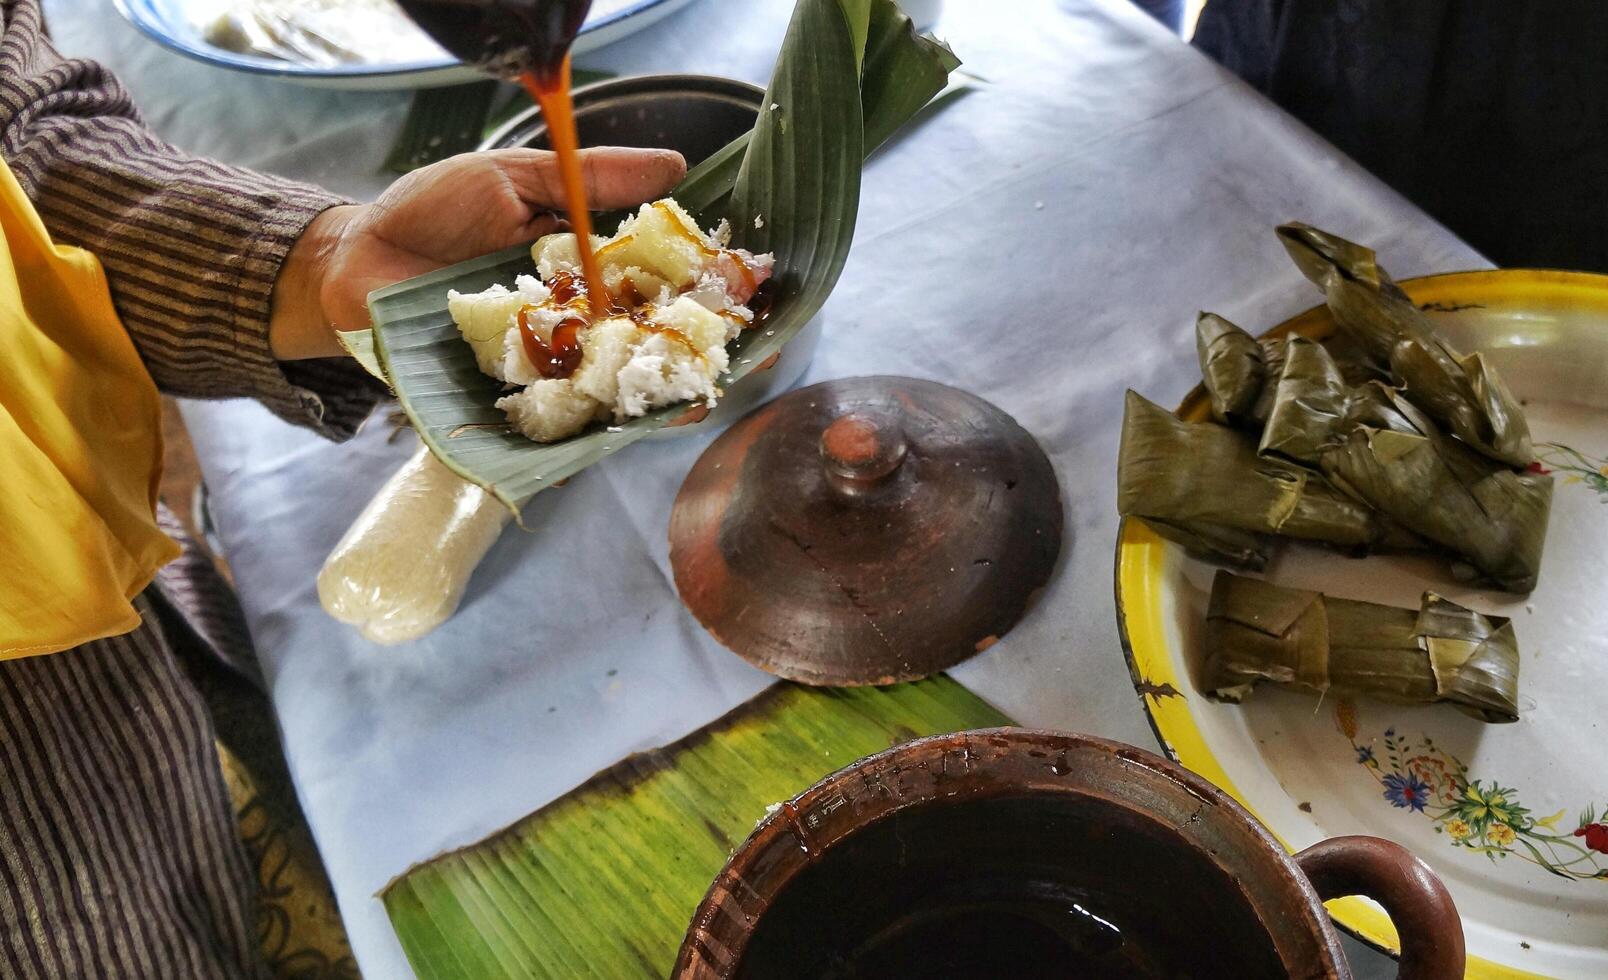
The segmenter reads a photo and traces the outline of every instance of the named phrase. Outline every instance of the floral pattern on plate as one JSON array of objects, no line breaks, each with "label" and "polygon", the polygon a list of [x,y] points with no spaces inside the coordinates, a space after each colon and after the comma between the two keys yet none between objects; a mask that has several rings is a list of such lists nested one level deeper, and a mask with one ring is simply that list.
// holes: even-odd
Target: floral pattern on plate
[{"label": "floral pattern on plate", "polygon": [[1520,803],[1518,791],[1495,780],[1470,779],[1468,768],[1459,759],[1437,746],[1429,735],[1405,736],[1390,728],[1366,743],[1359,741],[1356,708],[1350,701],[1340,701],[1335,712],[1337,727],[1351,744],[1356,760],[1380,784],[1383,798],[1393,806],[1426,816],[1453,846],[1480,853],[1493,862],[1515,856],[1560,877],[1576,880],[1608,879],[1608,806],[1589,805],[1579,813],[1576,827],[1559,829],[1568,813],[1567,808],[1540,818]]},{"label": "floral pattern on plate", "polygon": [[1529,471],[1545,475],[1556,473],[1562,474],[1562,482],[1566,484],[1584,484],[1597,492],[1604,502],[1608,504],[1608,458],[1595,458],[1560,443],[1543,443],[1536,446],[1537,460],[1530,465]]}]

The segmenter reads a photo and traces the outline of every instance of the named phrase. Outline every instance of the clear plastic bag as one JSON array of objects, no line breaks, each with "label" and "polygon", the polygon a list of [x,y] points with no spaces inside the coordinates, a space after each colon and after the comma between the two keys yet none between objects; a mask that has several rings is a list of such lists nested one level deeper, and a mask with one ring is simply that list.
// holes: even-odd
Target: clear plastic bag
[{"label": "clear plastic bag", "polygon": [[451,472],[423,447],[383,486],[328,557],[316,583],[322,605],[335,619],[357,626],[364,637],[379,644],[395,644],[423,637],[448,619],[458,607],[472,573],[512,517],[508,509],[488,493]]}]

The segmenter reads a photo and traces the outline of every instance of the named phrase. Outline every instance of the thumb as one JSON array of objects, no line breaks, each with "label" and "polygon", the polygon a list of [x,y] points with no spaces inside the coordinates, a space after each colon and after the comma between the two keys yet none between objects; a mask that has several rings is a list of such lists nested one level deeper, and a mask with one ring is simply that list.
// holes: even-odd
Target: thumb
[{"label": "thumb", "polygon": [[[582,150],[579,155],[588,208],[596,210],[629,207],[664,195],[680,182],[687,169],[684,158],[673,150],[618,147],[597,147]],[[486,151],[485,158],[505,175],[521,200],[534,209],[562,210],[565,205],[565,196],[556,154],[549,151],[525,148]]]}]

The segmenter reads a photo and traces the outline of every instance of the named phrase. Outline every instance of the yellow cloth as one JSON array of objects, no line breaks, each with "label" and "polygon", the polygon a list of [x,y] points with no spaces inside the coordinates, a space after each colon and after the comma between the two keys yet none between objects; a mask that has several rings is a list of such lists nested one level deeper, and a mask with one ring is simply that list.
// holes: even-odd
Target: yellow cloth
[{"label": "yellow cloth", "polygon": [[55,245],[9,168],[0,165],[0,444],[0,659],[55,652],[134,629],[141,620],[130,601],[149,583],[159,567],[179,555],[177,545],[157,528],[154,515],[162,459],[161,410],[158,392],[114,310],[103,271],[96,257],[78,248]]}]

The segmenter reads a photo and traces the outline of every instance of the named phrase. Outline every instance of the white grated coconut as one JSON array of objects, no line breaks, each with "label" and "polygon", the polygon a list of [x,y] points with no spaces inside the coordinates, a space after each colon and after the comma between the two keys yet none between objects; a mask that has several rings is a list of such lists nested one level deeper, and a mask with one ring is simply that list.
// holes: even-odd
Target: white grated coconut
[{"label": "white grated coconut", "polygon": [[548,345],[557,326],[590,309],[583,299],[560,305],[547,284],[562,273],[578,276],[580,262],[574,234],[548,235],[531,249],[540,277],[519,276],[513,290],[497,284],[477,294],[449,293],[448,310],[485,374],[525,388],[496,402],[519,431],[537,442],[554,442],[575,434],[598,420],[624,421],[679,402],[700,401],[712,406],[721,395],[715,381],[730,365],[725,346],[755,319],[746,304],[757,285],[770,276],[775,258],[728,247],[731,227],[726,223],[706,234],[675,201],[668,199],[647,205],[624,221],[613,238],[593,237],[605,286],[617,302],[642,300],[629,316],[617,315],[592,322],[580,332],[581,363],[568,378],[544,378],[530,358],[517,323],[521,311],[535,336]]}]

